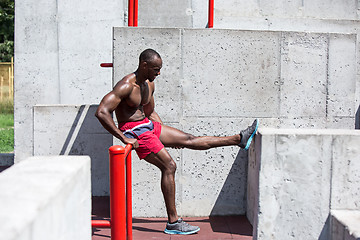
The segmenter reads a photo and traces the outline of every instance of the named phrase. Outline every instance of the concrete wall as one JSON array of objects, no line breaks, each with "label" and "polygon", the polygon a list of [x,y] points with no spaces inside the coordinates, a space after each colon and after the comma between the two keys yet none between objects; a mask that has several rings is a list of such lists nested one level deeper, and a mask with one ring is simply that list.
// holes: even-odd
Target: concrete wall
[{"label": "concrete wall", "polygon": [[[111,27],[127,25],[127,0],[111,0],[104,3],[92,0],[88,1],[82,0],[74,2],[49,0],[17,0],[15,8],[15,140],[15,163],[33,155],[32,118],[32,107],[37,104],[89,104],[98,103],[105,92],[111,89],[111,71],[99,68],[99,62],[111,62],[112,42]],[[215,28],[226,28],[252,30],[267,30],[351,33],[356,34],[359,26],[358,18],[358,0],[346,1],[337,0],[330,3],[323,0],[272,1],[264,0],[215,1]],[[193,0],[181,1],[169,0],[166,5],[161,1],[139,1],[139,26],[148,27],[172,27],[205,28],[207,24],[208,0]]]},{"label": "concrete wall", "polygon": [[86,156],[76,156],[66,157],[62,156],[52,157],[31,157],[11,167],[0,174],[0,221],[1,239],[8,240],[47,240],[68,239],[91,240],[91,204],[90,181],[90,159]]},{"label": "concrete wall", "polygon": [[20,0],[15,3],[15,102],[15,163],[33,155],[33,106],[37,104],[67,104],[98,103],[102,97],[103,93],[111,89],[111,70],[99,68],[99,63],[104,62],[111,62],[112,56],[112,26],[123,26],[124,16],[124,10],[123,1],[117,0],[106,1],[106,5],[100,1],[89,0],[71,1],[39,0]]},{"label": "concrete wall", "polygon": [[348,130],[272,129],[261,129],[255,139],[255,143],[250,151],[248,179],[248,216],[254,227],[253,239],[275,239],[279,240],[286,239],[314,239],[325,240],[330,239],[330,210],[359,210],[360,178],[358,173],[360,169],[360,155],[358,146],[360,142],[360,132],[353,130]]},{"label": "concrete wall", "polygon": [[[360,82],[358,76],[358,48],[356,4],[346,4],[340,1],[325,7],[327,11],[321,12],[324,5],[320,1],[295,3],[281,2],[270,4],[265,1],[233,1],[215,4],[215,27],[269,30],[283,31],[254,31],[162,28],[115,28],[114,81],[135,70],[139,53],[147,47],[151,47],[159,51],[164,61],[162,74],[157,81],[156,98],[157,110],[166,123],[197,135],[220,135],[237,133],[256,117],[260,118],[263,126],[282,128],[354,128],[356,112],[360,103]],[[113,0],[105,4],[94,1],[84,1],[70,2],[22,0],[16,1],[15,60],[15,163],[34,155],[75,153],[91,155],[93,163],[93,184],[93,194],[106,195],[108,191],[106,166],[108,139],[90,114],[85,116],[81,114],[86,105],[91,105],[89,112],[113,86],[111,70],[99,68],[99,62],[112,62],[112,26],[123,26],[126,21],[127,1]],[[182,214],[193,215],[206,215],[210,213],[245,213],[245,208],[247,156],[236,148],[222,148],[217,150],[198,152],[178,150],[171,152],[179,165],[178,188],[179,209]],[[139,26],[186,27],[205,27],[207,23],[207,1],[170,1],[175,8],[149,2],[139,2]],[[147,207],[153,202],[149,188],[139,200],[135,214],[165,215],[159,186],[155,199],[158,205],[149,211]],[[148,184],[144,184],[143,179],[135,180],[137,188],[160,182],[157,169],[150,170],[148,165],[139,165],[138,174],[149,173]],[[303,31],[336,32],[332,34],[320,33],[291,32],[282,30]],[[86,122],[86,132],[78,123],[80,116]],[[297,6],[301,8],[303,13],[294,18]],[[41,109],[33,106],[42,104],[53,106]],[[226,20],[226,16],[234,17],[233,21]],[[200,185],[187,186],[194,182]],[[81,134],[74,135],[75,130]]]}]

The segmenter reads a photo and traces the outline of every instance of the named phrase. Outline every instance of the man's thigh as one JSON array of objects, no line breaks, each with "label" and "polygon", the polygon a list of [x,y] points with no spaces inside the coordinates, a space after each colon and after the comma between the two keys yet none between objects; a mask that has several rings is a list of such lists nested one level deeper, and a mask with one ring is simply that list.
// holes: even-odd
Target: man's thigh
[{"label": "man's thigh", "polygon": [[161,143],[162,142],[165,147],[184,147],[186,146],[188,142],[193,136],[190,134],[184,132],[175,128],[163,125],[162,126],[160,138]]}]

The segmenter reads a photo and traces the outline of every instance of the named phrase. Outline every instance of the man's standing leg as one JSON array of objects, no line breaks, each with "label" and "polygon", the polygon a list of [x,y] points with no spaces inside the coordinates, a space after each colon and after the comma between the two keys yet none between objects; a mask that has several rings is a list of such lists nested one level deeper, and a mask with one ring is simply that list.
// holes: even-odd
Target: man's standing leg
[{"label": "man's standing leg", "polygon": [[168,218],[168,222],[164,233],[173,234],[185,234],[183,235],[192,234],[197,232],[201,229],[196,226],[192,226],[188,224],[178,217],[176,209],[175,200],[175,180],[176,164],[175,162],[165,148],[164,148],[157,153],[151,153],[147,156],[145,158],[146,161],[156,166],[160,169],[161,173],[161,188],[163,195],[166,207]]}]

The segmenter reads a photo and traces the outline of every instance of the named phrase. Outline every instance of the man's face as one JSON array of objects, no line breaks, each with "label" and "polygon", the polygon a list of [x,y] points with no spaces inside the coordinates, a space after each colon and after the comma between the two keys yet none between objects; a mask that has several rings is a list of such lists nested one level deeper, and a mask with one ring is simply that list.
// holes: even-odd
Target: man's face
[{"label": "man's face", "polygon": [[158,75],[160,75],[160,71],[162,67],[162,62],[161,58],[155,57],[154,59],[148,62],[147,61],[148,73],[148,78],[150,82],[153,82]]}]

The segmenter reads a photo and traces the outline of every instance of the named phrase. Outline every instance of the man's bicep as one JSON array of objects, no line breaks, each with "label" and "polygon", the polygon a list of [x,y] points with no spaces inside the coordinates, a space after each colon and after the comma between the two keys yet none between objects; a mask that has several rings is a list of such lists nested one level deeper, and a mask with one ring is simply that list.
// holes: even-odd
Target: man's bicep
[{"label": "man's bicep", "polygon": [[121,102],[121,98],[112,92],[110,92],[103,98],[100,104],[100,106],[110,112],[114,111],[116,108],[120,103]]}]

